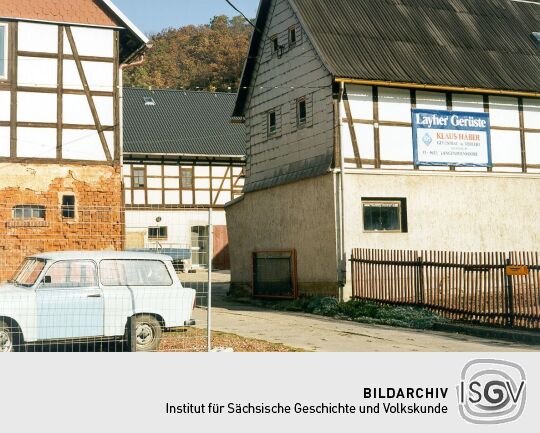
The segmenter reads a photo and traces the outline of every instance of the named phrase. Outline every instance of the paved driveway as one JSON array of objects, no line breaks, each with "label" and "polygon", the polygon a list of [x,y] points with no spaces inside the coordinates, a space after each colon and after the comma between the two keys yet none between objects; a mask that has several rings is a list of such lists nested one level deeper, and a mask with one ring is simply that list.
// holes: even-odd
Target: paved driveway
[{"label": "paved driveway", "polygon": [[[501,341],[482,339],[465,335],[426,331],[406,330],[399,328],[361,324],[299,313],[281,312],[255,308],[251,306],[232,302],[226,299],[223,288],[216,287],[213,305],[213,329],[251,338],[255,338],[312,351],[333,352],[386,352],[399,351],[422,352],[482,352],[505,351],[539,351],[540,346],[531,346]],[[206,309],[197,309],[194,316],[201,323],[206,323]]]}]

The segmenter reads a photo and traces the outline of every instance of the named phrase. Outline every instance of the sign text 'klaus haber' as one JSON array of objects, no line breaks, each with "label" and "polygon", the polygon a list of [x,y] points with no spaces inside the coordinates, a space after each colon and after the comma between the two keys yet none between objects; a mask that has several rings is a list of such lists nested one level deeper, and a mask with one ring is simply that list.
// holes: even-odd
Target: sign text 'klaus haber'
[{"label": "sign text 'klaus haber'", "polygon": [[412,114],[414,157],[415,166],[465,166],[492,167],[491,152],[489,114],[465,112],[413,109]]}]

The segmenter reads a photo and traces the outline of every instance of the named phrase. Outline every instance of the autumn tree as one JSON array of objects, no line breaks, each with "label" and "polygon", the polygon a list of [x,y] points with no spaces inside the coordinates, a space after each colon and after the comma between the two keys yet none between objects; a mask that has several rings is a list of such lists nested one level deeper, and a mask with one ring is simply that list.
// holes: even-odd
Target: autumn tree
[{"label": "autumn tree", "polygon": [[250,37],[253,29],[241,16],[230,18],[223,16],[215,16],[208,25],[190,25],[176,29],[170,28],[151,36],[152,49],[148,51],[144,64],[136,68],[128,69],[124,72],[124,85],[132,87],[144,87],[220,91],[237,90],[248,49]]}]

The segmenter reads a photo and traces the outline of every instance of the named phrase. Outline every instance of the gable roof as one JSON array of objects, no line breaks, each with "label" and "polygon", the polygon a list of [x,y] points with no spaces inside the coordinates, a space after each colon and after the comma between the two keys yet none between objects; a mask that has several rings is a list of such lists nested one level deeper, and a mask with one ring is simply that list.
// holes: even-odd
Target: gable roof
[{"label": "gable roof", "polygon": [[[230,119],[236,96],[231,93],[198,92],[178,90],[153,90],[125,88],[123,100],[124,140],[124,154],[164,154],[194,156],[241,157],[245,156],[245,129],[243,124],[231,124]],[[145,98],[150,98],[156,105],[146,105]]]},{"label": "gable roof", "polygon": [[43,22],[76,24],[103,27],[120,28],[121,47],[120,58],[122,62],[127,60],[147,45],[148,39],[110,0],[1,0],[0,5],[0,18],[4,18]]},{"label": "gable roof", "polygon": [[[531,33],[540,31],[540,5],[508,0],[333,0],[288,0],[325,65],[334,77],[391,82],[514,91],[540,92],[540,53]],[[256,61],[250,60],[246,64],[234,116],[242,116]],[[257,27],[263,29],[268,19],[268,6],[272,0],[262,0],[258,16]],[[254,36],[249,56],[257,57],[261,38],[259,31],[259,37]]]}]

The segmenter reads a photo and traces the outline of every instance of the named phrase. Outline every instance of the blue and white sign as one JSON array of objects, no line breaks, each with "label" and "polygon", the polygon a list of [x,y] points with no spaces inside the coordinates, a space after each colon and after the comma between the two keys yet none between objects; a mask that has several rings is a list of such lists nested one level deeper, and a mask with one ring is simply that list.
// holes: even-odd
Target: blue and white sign
[{"label": "blue and white sign", "polygon": [[490,122],[488,113],[461,112],[417,109],[412,109],[412,116],[414,159],[415,165],[422,166],[463,166],[492,167],[491,149]]}]

